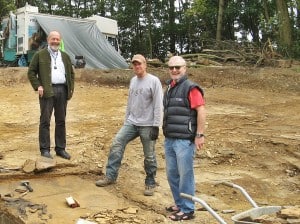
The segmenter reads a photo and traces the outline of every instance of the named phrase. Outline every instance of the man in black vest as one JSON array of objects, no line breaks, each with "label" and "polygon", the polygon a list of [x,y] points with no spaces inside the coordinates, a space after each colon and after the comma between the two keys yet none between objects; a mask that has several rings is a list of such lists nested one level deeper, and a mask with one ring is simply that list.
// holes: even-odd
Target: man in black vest
[{"label": "man in black vest", "polygon": [[204,144],[204,134],[206,114],[205,109],[204,93],[200,86],[188,79],[186,72],[186,62],[181,56],[175,56],[170,58],[168,63],[171,80],[169,81],[167,89],[164,95],[164,108],[163,131],[165,138],[164,144],[165,148],[166,169],[167,177],[172,193],[175,204],[165,209],[173,213],[169,217],[172,221],[188,220],[194,218],[194,202],[180,197],[180,193],[185,193],[193,196],[195,192],[195,186],[193,164],[193,160],[196,149],[201,149]]}]

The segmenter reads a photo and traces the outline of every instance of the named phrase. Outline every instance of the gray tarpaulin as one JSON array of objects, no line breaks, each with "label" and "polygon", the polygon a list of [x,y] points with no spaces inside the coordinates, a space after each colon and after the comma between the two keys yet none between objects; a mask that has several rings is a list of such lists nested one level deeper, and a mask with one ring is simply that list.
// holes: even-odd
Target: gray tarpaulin
[{"label": "gray tarpaulin", "polygon": [[37,14],[35,17],[42,28],[46,33],[48,35],[50,31],[56,30],[61,33],[64,44],[65,50],[71,58],[73,64],[75,64],[75,56],[84,56],[86,63],[86,68],[100,68],[104,69],[123,68],[128,68],[128,65],[125,60],[106,39],[97,26],[95,21],[88,20],[70,19],[68,18]]}]

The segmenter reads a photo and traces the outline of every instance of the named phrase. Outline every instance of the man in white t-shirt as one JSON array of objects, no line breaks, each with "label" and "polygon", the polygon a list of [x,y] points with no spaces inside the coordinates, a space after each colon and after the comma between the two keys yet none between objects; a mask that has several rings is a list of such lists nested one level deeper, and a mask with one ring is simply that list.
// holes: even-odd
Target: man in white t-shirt
[{"label": "man in white t-shirt", "polygon": [[158,137],[162,114],[162,100],[163,94],[161,82],[157,77],[146,72],[147,65],[146,60],[143,55],[137,54],[132,59],[132,64],[135,75],[130,82],[129,93],[125,118],[124,124],[116,135],[112,143],[106,167],[106,175],[101,179],[96,182],[96,186],[103,187],[115,183],[124,153],[127,144],[139,136],[143,146],[144,156],[144,167],[146,174],[144,196],[152,196],[156,185],[155,178],[157,169],[157,165],[155,149],[155,144]]}]

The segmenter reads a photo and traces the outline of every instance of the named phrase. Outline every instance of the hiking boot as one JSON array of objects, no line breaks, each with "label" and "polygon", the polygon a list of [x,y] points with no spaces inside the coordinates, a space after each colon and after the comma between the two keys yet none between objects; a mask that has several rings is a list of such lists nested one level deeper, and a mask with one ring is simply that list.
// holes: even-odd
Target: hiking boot
[{"label": "hiking boot", "polygon": [[147,185],[145,186],[144,195],[147,196],[153,196],[154,194],[155,186],[153,185]]},{"label": "hiking boot", "polygon": [[106,177],[102,177],[104,178],[97,181],[96,182],[95,184],[97,185],[95,186],[102,187],[116,183],[115,182],[115,180],[110,179],[105,176]]}]

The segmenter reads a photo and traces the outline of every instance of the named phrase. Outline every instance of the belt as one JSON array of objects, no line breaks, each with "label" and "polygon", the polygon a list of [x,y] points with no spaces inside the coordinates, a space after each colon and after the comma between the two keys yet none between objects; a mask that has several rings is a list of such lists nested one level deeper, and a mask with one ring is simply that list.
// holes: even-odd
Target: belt
[{"label": "belt", "polygon": [[62,87],[66,86],[66,84],[52,84],[53,87]]}]

